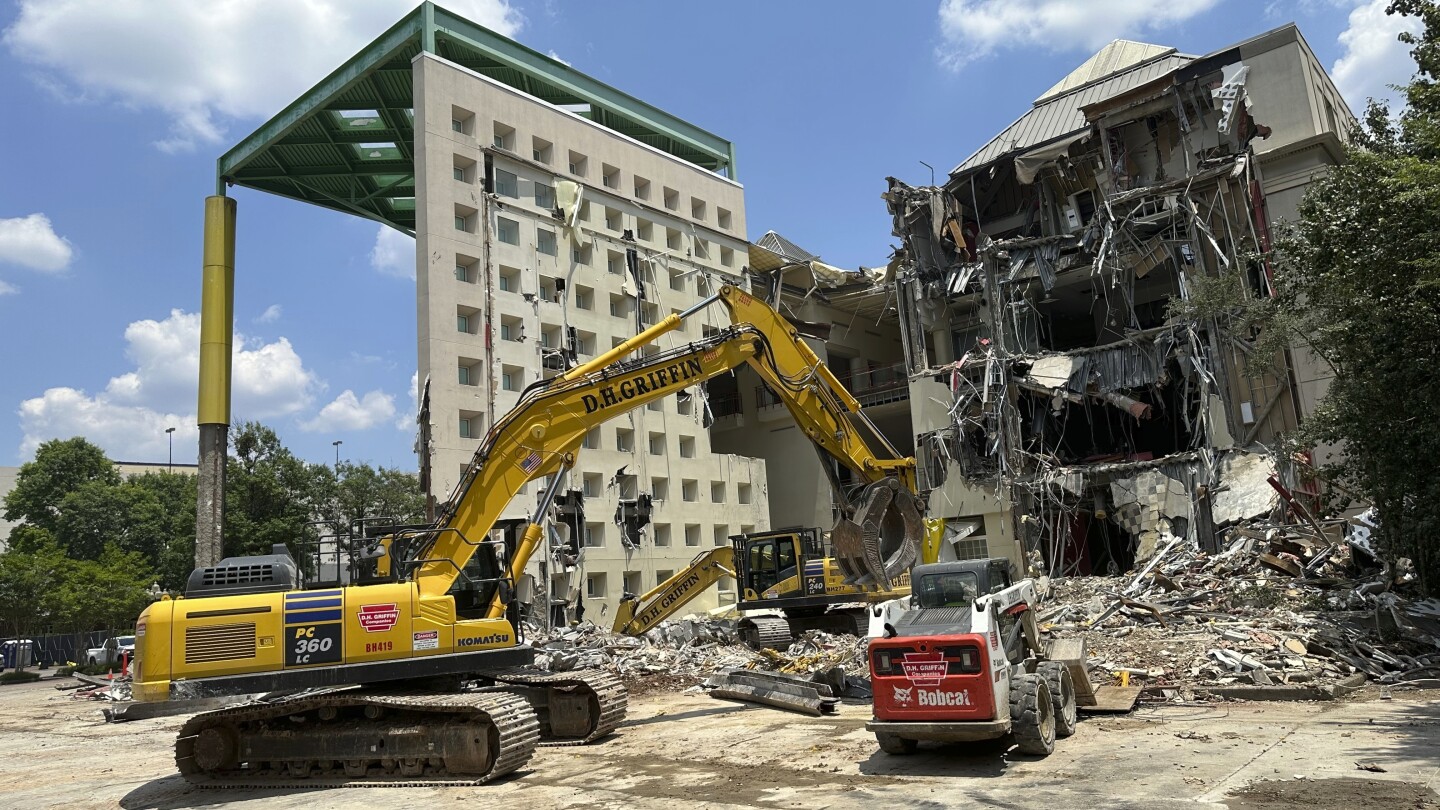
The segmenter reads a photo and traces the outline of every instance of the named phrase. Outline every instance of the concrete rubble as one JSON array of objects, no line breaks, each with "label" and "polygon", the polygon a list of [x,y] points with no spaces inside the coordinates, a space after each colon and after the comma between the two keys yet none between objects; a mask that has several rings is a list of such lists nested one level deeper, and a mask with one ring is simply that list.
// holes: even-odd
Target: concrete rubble
[{"label": "concrete rubble", "polygon": [[1188,700],[1206,696],[1284,698],[1288,686],[1296,699],[1336,697],[1370,680],[1383,685],[1440,683],[1440,604],[1405,597],[1412,575],[1407,560],[1384,565],[1368,549],[1367,517],[1350,524],[1288,525],[1255,520],[1233,527],[1224,550],[1211,555],[1186,542],[1164,542],[1152,565],[1117,577],[1074,577],[1055,580],[1037,618],[1052,637],[1083,637],[1089,651],[1091,681],[1102,684],[1121,677],[1145,684],[1151,693]]}]

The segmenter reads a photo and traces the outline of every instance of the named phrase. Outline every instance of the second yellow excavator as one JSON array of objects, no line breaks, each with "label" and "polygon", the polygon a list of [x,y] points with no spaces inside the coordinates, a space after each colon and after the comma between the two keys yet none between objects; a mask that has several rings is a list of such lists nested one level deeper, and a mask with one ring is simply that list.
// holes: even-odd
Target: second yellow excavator
[{"label": "second yellow excavator", "polygon": [[[153,603],[137,620],[133,691],[135,701],[150,702],[265,692],[290,694],[195,715],[182,726],[176,745],[177,766],[188,778],[217,786],[313,786],[323,784],[481,783],[524,766],[538,743],[587,743],[612,731],[625,716],[625,689],[612,675],[595,671],[551,674],[529,669],[535,651],[521,641],[513,588],[541,541],[541,526],[589,430],[606,420],[745,364],[757,369],[824,456],[847,466],[866,483],[857,495],[840,492],[843,516],[831,534],[834,560],[809,571],[810,547],[756,539],[743,552],[757,556],[745,588],[761,601],[785,581],[888,592],[914,562],[925,532],[914,492],[914,459],[900,457],[859,412],[860,407],[786,321],[767,305],[728,285],[691,310],[667,318],[601,356],[524,391],[516,407],[495,422],[436,523],[357,545],[326,574],[298,564],[282,544],[269,556],[230,558],[192,573],[184,597]],[[699,341],[640,360],[623,360],[717,299],[725,305],[735,325]],[[491,538],[504,508],[528,481],[551,476],[532,519],[512,547]],[[856,421],[886,450],[883,457],[872,452]],[[795,608],[824,611],[819,602]]]}]

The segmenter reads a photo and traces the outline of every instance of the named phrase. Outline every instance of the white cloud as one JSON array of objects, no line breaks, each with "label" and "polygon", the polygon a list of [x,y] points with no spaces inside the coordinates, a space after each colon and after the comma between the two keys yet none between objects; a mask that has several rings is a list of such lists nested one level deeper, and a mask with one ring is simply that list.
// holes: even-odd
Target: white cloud
[{"label": "white cloud", "polygon": [[1050,51],[1081,50],[1094,51],[1115,39],[1145,35],[1186,21],[1216,6],[1221,0],[1171,0],[1161,3],[1150,0],[942,0],[939,11],[939,23],[946,45],[936,53],[945,66],[955,69],[1000,49],[1037,47]]},{"label": "white cloud", "polygon": [[0,218],[0,261],[46,272],[57,272],[67,268],[73,256],[73,249],[69,241],[56,234],[48,217],[40,212],[23,217],[13,218]]},{"label": "white cloud", "polygon": [[554,49],[551,49],[546,52],[548,57],[567,66],[571,66],[571,63],[560,56]]},{"label": "white cloud", "polygon": [[419,408],[420,386],[418,370],[412,374],[409,389],[410,393],[409,406],[406,410],[400,413],[399,417],[395,420],[394,425],[398,430],[409,432],[415,432]]},{"label": "white cloud", "polygon": [[258,324],[266,324],[275,322],[282,316],[283,312],[282,306],[278,304],[272,304],[266,308],[263,312],[254,319],[254,322]]},{"label": "white cloud", "polygon": [[310,432],[355,431],[370,429],[394,417],[396,412],[394,397],[379,390],[369,392],[359,399],[352,390],[347,389],[334,400],[323,407],[314,419],[299,422],[301,429]]},{"label": "white cloud", "polygon": [[415,242],[413,238],[402,232],[386,225],[379,225],[375,242],[369,257],[373,268],[384,275],[411,279],[415,279]]},{"label": "white cloud", "polygon": [[1398,114],[1404,98],[1388,86],[1408,84],[1417,67],[1409,55],[1410,47],[1398,41],[1397,37],[1403,30],[1419,34],[1423,25],[1417,18],[1386,14],[1385,9],[1391,0],[1370,0],[1354,8],[1349,15],[1347,29],[1337,38],[1344,51],[1333,66],[1331,74],[1343,96],[1357,114],[1363,114],[1368,97],[1388,101],[1392,112]]},{"label": "white cloud", "polygon": [[20,290],[16,287],[3,281],[0,281],[0,295],[9,295],[18,293]]},{"label": "white cloud", "polygon": [[[199,315],[174,309],[166,319],[133,321],[125,330],[126,354],[136,368],[109,380],[105,388],[92,396],[75,387],[54,387],[20,404],[21,454],[28,457],[43,440],[83,435],[103,447],[112,457],[130,460],[155,459],[156,432],[172,425],[193,436],[198,379]],[[269,343],[249,340],[237,333],[232,358],[232,413],[234,419],[267,419],[294,414],[308,407],[322,386],[285,337]]]},{"label": "white cloud", "polygon": [[[162,111],[170,120],[170,130],[155,146],[168,152],[221,142],[231,120],[267,118],[325,76],[417,5],[416,0],[221,0],[200,3],[185,0],[19,0],[19,14],[0,38],[14,55],[40,69],[39,81],[71,101],[109,99],[138,108]],[[506,0],[446,0],[446,8],[504,35],[513,37],[524,21]]]}]

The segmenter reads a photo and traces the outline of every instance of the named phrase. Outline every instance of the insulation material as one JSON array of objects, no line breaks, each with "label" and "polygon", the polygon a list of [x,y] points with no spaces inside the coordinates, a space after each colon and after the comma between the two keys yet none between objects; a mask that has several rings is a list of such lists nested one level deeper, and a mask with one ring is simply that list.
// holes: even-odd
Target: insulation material
[{"label": "insulation material", "polygon": [[1229,133],[1233,124],[1237,105],[1243,105],[1246,110],[1249,106],[1249,100],[1244,90],[1249,68],[1242,61],[1222,67],[1222,84],[1212,91],[1212,96],[1220,104],[1221,116],[1216,128],[1223,133]]},{"label": "insulation material", "polygon": [[1078,370],[1085,368],[1083,358],[1065,355],[1055,355],[1038,358],[1032,366],[1027,376],[1028,380],[1051,390],[1070,387],[1070,382]]},{"label": "insulation material", "polygon": [[556,184],[556,196],[557,206],[563,213],[565,227],[573,229],[577,224],[583,193],[583,187],[574,181],[566,180],[559,180]]},{"label": "insulation material", "polygon": [[1269,456],[1246,453],[1230,453],[1219,462],[1219,480],[1224,486],[1212,498],[1211,512],[1213,521],[1217,526],[1267,514],[1279,505],[1279,495],[1268,483],[1268,479],[1277,473],[1275,464]]}]

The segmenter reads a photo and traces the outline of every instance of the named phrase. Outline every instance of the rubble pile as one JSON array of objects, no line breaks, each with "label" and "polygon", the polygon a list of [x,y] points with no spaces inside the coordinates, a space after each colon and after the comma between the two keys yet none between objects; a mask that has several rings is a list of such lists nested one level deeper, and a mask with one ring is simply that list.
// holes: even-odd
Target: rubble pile
[{"label": "rubble pile", "polygon": [[1083,636],[1090,654],[1091,681],[1099,683],[1140,677],[1146,685],[1175,686],[1186,699],[1207,686],[1308,684],[1331,696],[1337,683],[1359,683],[1358,675],[1384,685],[1440,678],[1440,605],[1406,600],[1403,589],[1413,577],[1407,560],[1382,566],[1368,546],[1368,532],[1351,530],[1349,540],[1339,540],[1337,527],[1280,525],[1257,521],[1232,529],[1226,550],[1208,555],[1177,539],[1163,544],[1148,566],[1122,577],[1063,578],[1052,583],[1051,598],[1037,614],[1042,629],[1059,638]]},{"label": "rubble pile", "polygon": [[536,666],[557,672],[596,667],[608,668],[632,683],[650,676],[665,675],[694,681],[721,670],[746,669],[805,675],[838,667],[852,673],[865,672],[865,639],[810,630],[784,651],[766,649],[757,651],[746,646],[737,635],[734,621],[688,618],[664,622],[642,636],[616,635],[586,621],[569,628],[558,628],[548,633],[536,627],[527,626],[526,641],[537,649]]}]

